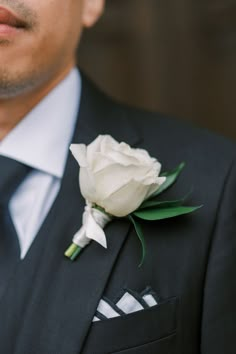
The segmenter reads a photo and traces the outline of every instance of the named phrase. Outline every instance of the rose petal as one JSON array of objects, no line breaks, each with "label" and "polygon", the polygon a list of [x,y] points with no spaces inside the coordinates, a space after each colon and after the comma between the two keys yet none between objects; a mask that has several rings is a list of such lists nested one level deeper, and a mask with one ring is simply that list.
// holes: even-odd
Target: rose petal
[{"label": "rose petal", "polygon": [[[98,200],[106,198],[118,190],[123,186],[131,182],[136,180],[136,176],[139,178],[138,183],[145,186],[146,190],[148,185],[145,181],[145,176],[148,175],[149,170],[145,167],[139,167],[131,165],[132,166],[126,167],[117,164],[113,164],[104,169],[98,173],[94,174],[94,181],[95,185],[96,193]],[[157,178],[155,176],[152,183],[156,182]],[[142,176],[143,182],[140,177],[138,177],[138,173]],[[135,196],[132,197],[135,198]]]},{"label": "rose petal", "polygon": [[151,158],[147,151],[143,149],[132,148],[127,144],[123,142],[119,144],[118,143],[114,143],[114,139],[112,140],[107,139],[103,141],[102,140],[101,148],[101,152],[104,156],[108,156],[116,162],[126,165],[132,164],[136,164],[141,165],[139,164],[149,165],[153,163],[156,159]]},{"label": "rose petal", "polygon": [[96,164],[95,154],[100,151],[101,141],[104,139],[103,136],[99,135],[93,142],[88,145],[87,150],[87,156],[88,164],[92,170],[94,167],[95,162]]},{"label": "rose petal", "polygon": [[86,145],[82,144],[71,144],[70,147],[70,149],[73,155],[80,166],[81,167],[86,167],[88,165],[87,160],[87,149]]},{"label": "rose petal", "polygon": [[150,185],[150,189],[147,191],[147,195],[146,195],[145,199],[147,199],[155,192],[159,189],[162,184],[166,181],[166,177],[159,177],[156,184],[154,184]]},{"label": "rose petal", "polygon": [[147,191],[146,186],[140,185],[138,182],[132,181],[121,188],[113,194],[107,198],[100,202],[100,206],[104,208],[106,212],[110,213],[110,214],[118,217],[122,217],[126,216],[138,208],[145,198]]},{"label": "rose petal", "polygon": [[82,196],[87,200],[91,202],[95,202],[97,198],[95,184],[94,177],[89,168],[80,168],[79,179],[80,188]]},{"label": "rose petal", "polygon": [[99,172],[109,166],[114,164],[114,161],[109,157],[111,156],[105,156],[100,152],[96,152],[94,155],[93,169],[93,173],[95,174]]}]

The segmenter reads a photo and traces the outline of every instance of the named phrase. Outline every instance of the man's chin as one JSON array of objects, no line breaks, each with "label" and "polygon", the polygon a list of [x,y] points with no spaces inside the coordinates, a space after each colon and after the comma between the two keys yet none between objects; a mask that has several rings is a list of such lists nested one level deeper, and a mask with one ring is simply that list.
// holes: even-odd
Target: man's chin
[{"label": "man's chin", "polygon": [[1,77],[1,74],[0,77],[0,100],[8,99],[23,95],[28,92],[31,91],[34,86],[33,81],[27,80],[12,80],[4,78]]},{"label": "man's chin", "polygon": [[10,45],[10,41],[7,39],[0,39],[0,49],[2,47],[6,47]]}]

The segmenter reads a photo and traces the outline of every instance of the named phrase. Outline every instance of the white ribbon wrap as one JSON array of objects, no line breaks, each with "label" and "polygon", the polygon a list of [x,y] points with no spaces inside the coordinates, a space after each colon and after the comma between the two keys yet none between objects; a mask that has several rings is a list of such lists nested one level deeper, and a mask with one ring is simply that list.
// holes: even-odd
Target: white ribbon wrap
[{"label": "white ribbon wrap", "polygon": [[108,215],[99,210],[93,207],[92,204],[87,201],[86,200],[86,204],[82,219],[82,226],[77,233],[73,236],[73,243],[77,245],[82,248],[86,247],[93,239],[95,241],[105,248],[107,248],[107,242],[105,234],[103,230],[107,223],[113,219]]}]

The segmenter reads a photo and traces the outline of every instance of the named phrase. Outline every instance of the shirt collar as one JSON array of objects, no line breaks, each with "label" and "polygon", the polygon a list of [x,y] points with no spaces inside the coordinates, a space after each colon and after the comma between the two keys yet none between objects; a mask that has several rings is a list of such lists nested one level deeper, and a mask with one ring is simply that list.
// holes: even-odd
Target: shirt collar
[{"label": "shirt collar", "polygon": [[62,179],[70,144],[74,130],[80,102],[81,90],[81,78],[78,70],[75,67],[60,84],[55,87],[25,118],[12,130],[0,144],[0,155],[6,156],[19,161],[37,169]]}]

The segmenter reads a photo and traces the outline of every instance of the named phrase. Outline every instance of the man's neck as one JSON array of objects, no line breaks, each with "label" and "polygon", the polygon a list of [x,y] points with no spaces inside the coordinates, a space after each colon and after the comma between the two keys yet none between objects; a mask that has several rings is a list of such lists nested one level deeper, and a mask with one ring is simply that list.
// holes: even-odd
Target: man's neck
[{"label": "man's neck", "polygon": [[4,139],[9,132],[38,104],[46,95],[64,79],[74,65],[72,65],[42,86],[36,90],[32,92],[19,96],[13,98],[5,99],[0,99],[0,142]]}]

